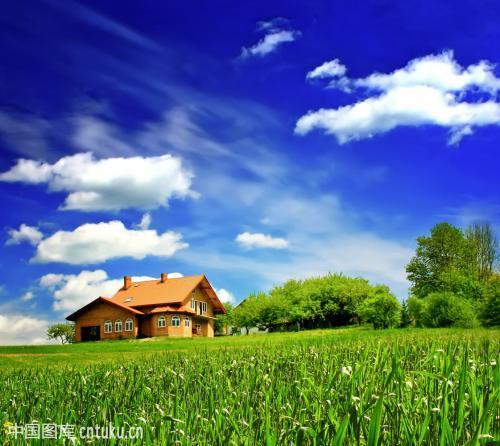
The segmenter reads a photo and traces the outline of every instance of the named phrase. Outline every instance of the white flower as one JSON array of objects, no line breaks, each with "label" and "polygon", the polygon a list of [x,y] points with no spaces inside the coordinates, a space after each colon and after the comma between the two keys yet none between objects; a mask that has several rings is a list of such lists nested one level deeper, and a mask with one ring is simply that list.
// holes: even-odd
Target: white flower
[{"label": "white flower", "polygon": [[360,398],[356,396],[351,396],[352,400],[356,402],[361,400],[360,399]]},{"label": "white flower", "polygon": [[435,407],[431,409],[433,412],[440,412],[440,408],[436,407]]},{"label": "white flower", "polygon": [[493,367],[497,365],[497,363],[495,359],[493,359],[492,361],[491,359],[490,365]]},{"label": "white flower", "polygon": [[350,366],[343,366],[341,372],[346,375],[349,376],[351,376],[352,372],[352,367]]},{"label": "white flower", "polygon": [[413,387],[413,383],[410,381],[406,381],[405,383],[407,387],[411,388]]}]

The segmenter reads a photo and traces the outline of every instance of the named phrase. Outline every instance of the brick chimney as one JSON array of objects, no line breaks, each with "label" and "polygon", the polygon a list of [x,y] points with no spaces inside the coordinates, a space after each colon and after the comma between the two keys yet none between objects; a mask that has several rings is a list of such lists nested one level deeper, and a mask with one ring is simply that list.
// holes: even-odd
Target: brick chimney
[{"label": "brick chimney", "polygon": [[167,280],[168,276],[168,274],[166,273],[161,273],[161,283],[163,283]]},{"label": "brick chimney", "polygon": [[124,282],[123,289],[126,290],[131,287],[132,283],[132,279],[131,276],[124,276]]}]

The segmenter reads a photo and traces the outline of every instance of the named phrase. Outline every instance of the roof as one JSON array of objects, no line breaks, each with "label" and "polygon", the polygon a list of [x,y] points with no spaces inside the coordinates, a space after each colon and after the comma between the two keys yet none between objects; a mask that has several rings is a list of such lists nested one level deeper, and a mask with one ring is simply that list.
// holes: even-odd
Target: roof
[{"label": "roof", "polygon": [[70,321],[75,321],[81,313],[85,311],[89,308],[97,303],[101,302],[115,306],[137,315],[143,315],[144,313],[134,308],[124,305],[120,303],[104,297],[99,297],[86,305],[82,307],[70,315],[65,318]]},{"label": "roof", "polygon": [[[123,287],[114,294],[110,299],[111,301],[122,305],[131,308],[168,305],[174,304],[181,305],[187,299],[194,288],[199,287],[205,291],[213,306],[215,312],[226,312],[215,291],[204,275],[195,275],[172,278],[168,278],[164,281],[156,280],[133,282],[129,288],[125,289]],[[180,308],[175,311],[181,311]]]},{"label": "roof", "polygon": [[169,312],[186,313],[196,314],[196,312],[190,308],[189,308],[185,306],[178,307],[178,306],[174,307],[169,305],[165,306],[159,306],[152,309],[149,313],[150,314]]}]

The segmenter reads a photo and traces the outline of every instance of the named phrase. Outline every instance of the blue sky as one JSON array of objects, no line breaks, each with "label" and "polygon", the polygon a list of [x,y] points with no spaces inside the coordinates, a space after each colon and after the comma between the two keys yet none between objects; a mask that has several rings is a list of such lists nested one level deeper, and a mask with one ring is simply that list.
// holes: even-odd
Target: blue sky
[{"label": "blue sky", "polygon": [[107,295],[119,286],[123,274],[154,278],[162,272],[189,274],[205,273],[222,297],[239,303],[249,292],[267,289],[287,279],[336,272],[363,276],[374,282],[388,284],[400,299],[408,295],[404,267],[414,251],[415,238],[443,219],[463,227],[475,220],[487,220],[500,227],[498,139],[500,135],[499,68],[500,8],[493,2],[365,2],[362,6],[327,2],[165,2],[55,2],[47,0],[6,3],[0,22],[2,64],[0,90],[0,197],[3,203],[0,260],[0,343],[42,342],[45,327],[100,294]]}]

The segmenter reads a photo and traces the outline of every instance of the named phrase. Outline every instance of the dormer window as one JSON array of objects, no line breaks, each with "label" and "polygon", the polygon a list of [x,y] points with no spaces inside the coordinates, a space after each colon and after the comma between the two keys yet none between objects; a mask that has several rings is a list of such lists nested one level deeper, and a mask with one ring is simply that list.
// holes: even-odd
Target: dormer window
[{"label": "dormer window", "polygon": [[197,300],[193,299],[191,301],[191,308],[192,310],[196,310],[196,301]]},{"label": "dormer window", "polygon": [[196,296],[196,289],[195,287],[192,291],[192,295],[193,297]]}]

